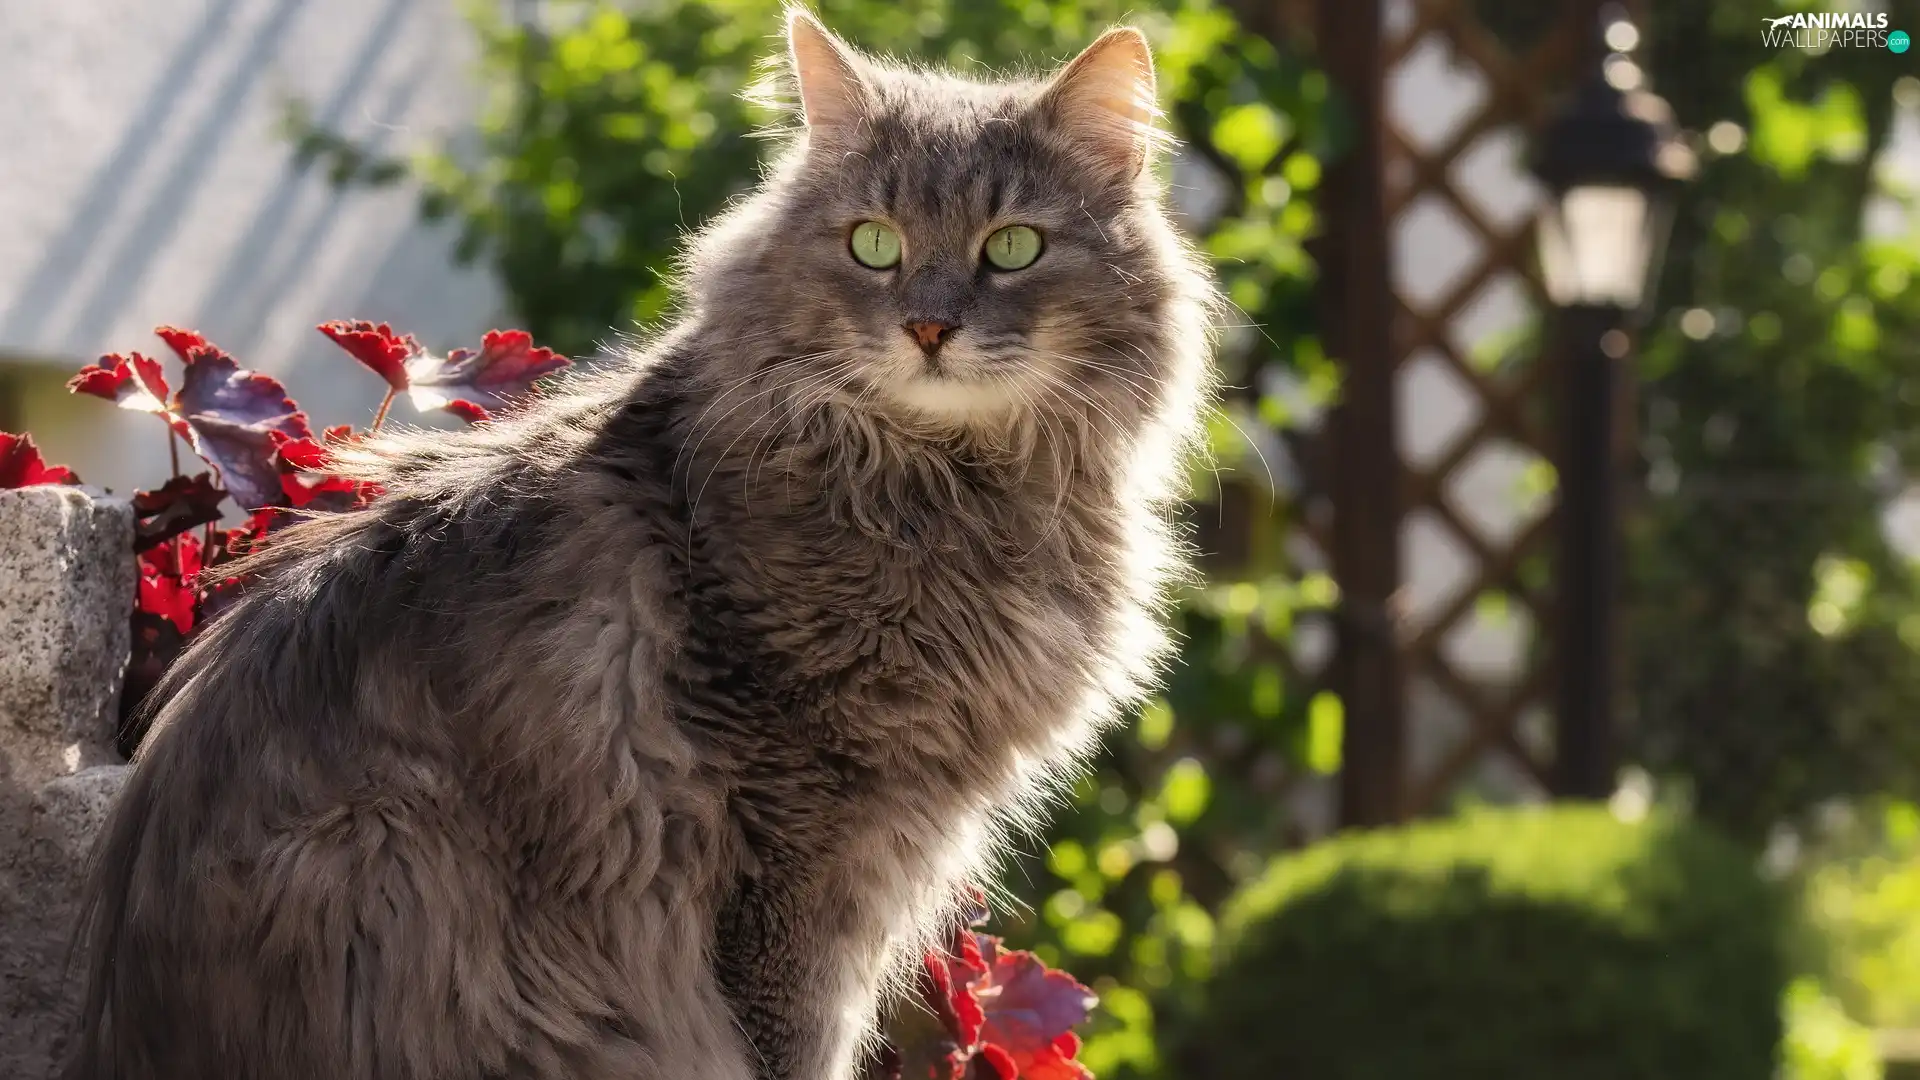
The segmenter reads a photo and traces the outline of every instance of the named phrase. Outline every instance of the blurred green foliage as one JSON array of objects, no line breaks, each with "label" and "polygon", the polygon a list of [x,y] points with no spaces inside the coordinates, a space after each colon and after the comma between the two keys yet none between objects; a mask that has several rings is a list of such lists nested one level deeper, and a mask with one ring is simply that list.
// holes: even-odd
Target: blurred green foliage
[{"label": "blurred green foliage", "polygon": [[[1712,4],[1646,4],[1649,81],[1698,138],[1703,170],[1684,191],[1641,355],[1638,430],[1647,486],[1630,519],[1628,612],[1624,630],[1635,708],[1626,728],[1630,754],[1689,796],[1695,812],[1758,848],[1772,836],[1817,833],[1821,809],[1852,804],[1866,818],[1887,794],[1914,799],[1920,784],[1920,581],[1909,558],[1889,543],[1883,515],[1920,464],[1920,250],[1912,176],[1888,170],[1882,152],[1920,107],[1912,57],[1875,48],[1769,49],[1761,41],[1761,19],[1796,10],[1771,0],[1729,0]],[[1795,1075],[1857,1075],[1863,1043],[1857,1024],[1919,1024],[1911,1003],[1920,998],[1920,899],[1910,895],[1920,850],[1893,842],[1890,828],[1876,846],[1827,844],[1804,880],[1812,921],[1834,940],[1830,982],[1807,981],[1789,998],[1788,1070]],[[1476,0],[1480,13],[1508,43],[1538,39],[1542,6],[1529,0]],[[1884,3],[1892,27],[1920,26],[1920,2]],[[1818,1047],[1833,1055],[1824,1074],[1813,1069]]]},{"label": "blurred green foliage", "polygon": [[1599,807],[1562,806],[1552,809],[1472,810],[1452,820],[1341,837],[1279,860],[1229,904],[1220,925],[1221,965],[1191,1008],[1180,1013],[1170,1043],[1182,1075],[1218,1080],[1424,1078],[1639,1077],[1748,1078],[1772,1075],[1787,977],[1788,907],[1740,847],[1696,825],[1659,813],[1629,824]]},{"label": "blurred green foliage", "polygon": [[1777,1076],[1781,1080],[1881,1080],[1886,1073],[1871,1029],[1853,1019],[1816,977],[1804,976],[1790,983],[1783,1001],[1783,1039]]},{"label": "blurred green foliage", "polygon": [[[1905,100],[1909,114],[1920,99],[1911,58],[1878,48],[1767,49],[1755,27],[1783,10],[1770,0],[1651,6],[1649,73],[1684,125],[1704,135],[1702,173],[1683,197],[1656,310],[1643,350],[1640,430],[1649,487],[1631,534],[1631,601],[1627,629],[1638,715],[1630,729],[1636,754],[1659,773],[1690,786],[1699,813],[1755,843],[1830,798],[1920,791],[1920,576],[1886,538],[1882,511],[1920,463],[1920,291],[1910,287],[1920,264],[1914,220],[1886,217],[1891,232],[1869,232],[1873,208],[1911,204],[1901,179],[1876,167]],[[1894,27],[1920,25],[1920,3],[1898,0],[1887,6]]]},{"label": "blurred green foliage", "polygon": [[1804,874],[1808,913],[1826,949],[1825,964],[1830,990],[1851,1016],[1876,1028],[1920,1029],[1920,806],[1897,801],[1832,815],[1812,846]]}]

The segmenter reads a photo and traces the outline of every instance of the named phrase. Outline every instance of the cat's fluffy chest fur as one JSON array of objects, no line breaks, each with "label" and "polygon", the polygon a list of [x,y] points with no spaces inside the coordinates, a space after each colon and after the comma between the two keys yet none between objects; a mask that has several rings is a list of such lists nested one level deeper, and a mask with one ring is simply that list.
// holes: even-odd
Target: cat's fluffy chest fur
[{"label": "cat's fluffy chest fur", "polygon": [[[1147,614],[1155,583],[1128,579],[1129,568],[1165,565],[1164,530],[1146,506],[1128,503],[1112,464],[1017,434],[1008,441],[929,443],[824,409],[807,424],[766,435],[763,454],[707,460],[683,438],[689,427],[669,420],[641,436],[645,449],[612,451],[612,469],[660,467],[670,446],[677,464],[664,493],[687,528],[656,537],[668,621],[675,625],[675,672],[695,692],[677,696],[677,719],[692,735],[745,761],[776,754],[786,773],[801,762],[820,785],[806,807],[831,827],[835,843],[864,858],[953,859],[953,839],[966,836],[975,855],[986,816],[1032,786],[1039,771],[1058,768],[1149,675],[1164,643]],[[776,794],[789,825],[801,809],[783,789]],[[750,802],[760,795],[748,779],[731,796]],[[910,819],[925,826],[925,837],[905,827]],[[811,853],[837,861],[846,851]]]},{"label": "cat's fluffy chest fur", "polygon": [[[686,790],[682,819],[723,866],[694,906],[718,912],[711,942],[721,986],[736,1008],[752,1015],[758,990],[800,978],[832,989],[817,1000],[841,1010],[804,1021],[833,1036],[811,1053],[838,1060],[869,1023],[888,964],[910,954],[993,847],[996,833],[1017,819],[1147,677],[1163,643],[1148,615],[1152,583],[1128,579],[1130,568],[1164,565],[1164,528],[1144,503],[1127,501],[1117,469],[1090,452],[1030,441],[942,444],[860,424],[858,416],[823,410],[797,429],[732,432],[690,444],[687,436],[711,402],[676,385],[697,358],[671,358],[622,405],[573,464],[594,494],[553,528],[583,540],[581,551],[601,564],[581,576],[628,578],[632,590],[574,615],[571,636],[620,644],[600,661],[624,673],[660,663],[658,697],[673,734],[700,764],[675,782]],[[630,681],[590,668],[579,675],[595,710],[617,728],[634,698]],[[702,455],[743,435],[766,439],[761,455]],[[658,715],[631,715],[635,746],[660,739]],[[802,941],[763,924],[770,911],[815,931]],[[811,1059],[775,1062],[775,1075],[805,1075]],[[615,762],[620,770],[659,771],[644,755]],[[726,808],[717,824],[701,814],[714,805]]]}]

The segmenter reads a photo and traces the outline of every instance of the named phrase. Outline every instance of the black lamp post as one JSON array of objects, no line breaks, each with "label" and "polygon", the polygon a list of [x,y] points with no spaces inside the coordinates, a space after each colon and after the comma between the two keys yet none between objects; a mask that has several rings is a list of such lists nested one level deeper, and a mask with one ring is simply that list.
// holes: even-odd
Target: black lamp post
[{"label": "black lamp post", "polygon": [[1603,798],[1611,794],[1614,778],[1612,743],[1615,597],[1618,575],[1619,463],[1615,446],[1631,332],[1643,315],[1657,276],[1677,188],[1694,173],[1694,156],[1676,132],[1667,103],[1643,88],[1644,76],[1629,55],[1640,35],[1619,9],[1609,5],[1598,26],[1603,43],[1601,65],[1577,91],[1568,108],[1543,134],[1532,167],[1552,194],[1538,221],[1539,254],[1547,288],[1557,309],[1564,370],[1563,451],[1558,483],[1560,526],[1557,747],[1555,785],[1561,796]]}]

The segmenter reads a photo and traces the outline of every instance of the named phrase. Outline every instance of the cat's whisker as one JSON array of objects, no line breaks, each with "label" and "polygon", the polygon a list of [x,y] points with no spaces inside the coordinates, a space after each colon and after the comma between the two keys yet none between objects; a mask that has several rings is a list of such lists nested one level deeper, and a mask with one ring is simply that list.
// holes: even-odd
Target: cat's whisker
[{"label": "cat's whisker", "polygon": [[[1204,413],[1209,416],[1218,415],[1232,426],[1260,462],[1264,471],[1269,490],[1277,490],[1274,470],[1260,445],[1233,417],[1222,404],[1215,402],[1204,406]],[[1146,359],[1144,352],[1135,344],[1122,341],[1120,345],[1132,349]],[[1213,471],[1217,477],[1220,471],[1216,466]]]},{"label": "cat's whisker", "polygon": [[1143,409],[1150,409],[1156,401],[1154,393],[1136,381],[1131,373],[1122,369],[1105,366],[1093,361],[1058,354],[1058,358],[1101,371],[1114,377],[1122,389]]},{"label": "cat's whisker", "polygon": [[1075,385],[1070,381],[1054,373],[1048,373],[1050,385],[1072,396],[1075,400],[1096,411],[1111,425],[1115,433],[1128,431],[1127,426],[1105,406],[1100,403],[1083,389]]},{"label": "cat's whisker", "polygon": [[[1061,444],[1054,443],[1054,429],[1048,414],[1049,410],[1043,408],[1017,380],[1009,379],[1007,385],[1036,417],[1049,454],[1049,470],[1053,473],[1051,486],[1055,489],[1053,508],[1046,525],[1032,545],[1016,559],[1021,562],[1029,561],[1043,548],[1064,520],[1069,499],[1072,465],[1060,446],[1071,444],[1065,432],[1061,431]],[[1043,393],[1046,387],[1043,383],[1036,390]]]},{"label": "cat's whisker", "polygon": [[[744,425],[741,431],[721,450],[714,463],[707,471],[698,490],[690,501],[688,526],[690,535],[692,530],[697,527],[699,505],[714,476],[721,468],[720,463],[726,460],[734,448],[752,429],[752,425]],[[783,383],[767,388],[757,397],[787,389],[806,377],[805,372]],[[714,429],[741,406],[737,405],[713,425]],[[809,356],[810,360],[832,355],[832,353],[823,353]]]},{"label": "cat's whisker", "polygon": [[1093,216],[1087,204],[1087,200],[1083,196],[1080,201],[1080,211],[1094,227],[1096,231],[1100,236],[1103,244],[1110,244],[1111,242],[1105,230]]},{"label": "cat's whisker", "polygon": [[[754,380],[764,378],[781,369],[799,365],[835,355],[839,350],[784,358],[759,368],[718,394],[689,427],[689,433],[683,441],[681,450],[676,456],[674,465],[676,472],[689,450],[697,450],[704,438],[699,427],[703,419],[733,391]],[[769,385],[737,402],[713,422],[708,431],[713,431],[747,404],[777,390],[777,385]]]},{"label": "cat's whisker", "polygon": [[1054,357],[1110,374],[1123,381],[1131,388],[1142,390],[1164,390],[1167,385],[1165,379],[1145,370],[1121,366],[1117,362],[1073,355],[1064,353],[1054,353]]},{"label": "cat's whisker", "polygon": [[752,510],[751,493],[755,485],[757,472],[774,450],[783,434],[797,422],[802,424],[806,422],[803,414],[822,405],[858,368],[858,358],[848,358],[798,381],[790,388],[794,391],[776,415],[765,436],[749,451],[747,468],[743,470],[742,489],[749,515]]},{"label": "cat's whisker", "polygon": [[[1221,403],[1213,402],[1203,407],[1205,415],[1211,417],[1216,415],[1227,421],[1240,436],[1242,441],[1260,462],[1270,491],[1277,490],[1277,482],[1274,470],[1262,447],[1233,417]],[[1120,371],[1087,358],[1065,357],[1119,376],[1123,375]],[[1118,340],[1115,344],[1133,351],[1145,361],[1149,359],[1137,344]],[[1209,470],[1216,478],[1224,471],[1210,461]],[[1161,380],[1144,372],[1134,372],[1152,379],[1157,383]]]},{"label": "cat's whisker", "polygon": [[674,467],[676,472],[687,451],[692,445],[702,423],[708,415],[738,389],[762,377],[769,371],[783,364],[801,361],[802,357],[777,359],[767,366],[756,368],[718,391],[688,426],[688,435],[683,439],[681,447],[675,458]]},{"label": "cat's whisker", "polygon": [[1245,445],[1261,463],[1265,475],[1268,491],[1278,491],[1278,484],[1272,467],[1259,443],[1239,424],[1224,406],[1216,404],[1206,410],[1208,415],[1219,416],[1235,429]]},{"label": "cat's whisker", "polygon": [[1110,358],[1105,360],[1089,357],[1075,357],[1081,362],[1102,367],[1115,373],[1148,380],[1151,385],[1162,387],[1167,386],[1167,380],[1151,370],[1155,365],[1153,359],[1144,352],[1138,345],[1122,340],[1118,340],[1111,343],[1121,348],[1129,350],[1141,360],[1142,367],[1121,367],[1117,359]]}]

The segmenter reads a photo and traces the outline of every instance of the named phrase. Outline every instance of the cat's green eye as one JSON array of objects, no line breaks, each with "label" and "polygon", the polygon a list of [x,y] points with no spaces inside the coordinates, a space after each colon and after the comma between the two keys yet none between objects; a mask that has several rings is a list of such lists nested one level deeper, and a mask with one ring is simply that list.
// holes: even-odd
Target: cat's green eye
[{"label": "cat's green eye", "polygon": [[850,241],[851,251],[856,260],[868,267],[876,269],[888,269],[899,263],[901,256],[901,244],[899,236],[893,229],[879,222],[867,221],[855,226]]},{"label": "cat's green eye", "polygon": [[1030,227],[1019,225],[1013,225],[996,231],[987,239],[983,254],[988,263],[997,269],[1010,271],[1026,268],[1036,261],[1042,250],[1042,241],[1039,233]]}]

